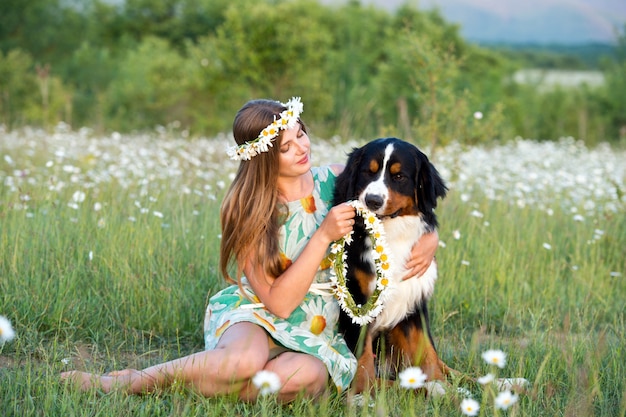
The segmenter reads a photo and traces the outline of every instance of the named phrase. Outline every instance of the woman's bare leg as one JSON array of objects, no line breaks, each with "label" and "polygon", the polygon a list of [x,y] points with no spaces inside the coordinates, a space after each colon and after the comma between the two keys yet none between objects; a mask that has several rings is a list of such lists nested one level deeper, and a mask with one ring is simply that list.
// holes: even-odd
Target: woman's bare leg
[{"label": "woman's bare leg", "polygon": [[75,371],[62,373],[60,378],[73,380],[83,391],[95,387],[99,388],[106,392],[119,388],[126,390],[130,393],[139,393],[150,392],[156,388],[169,386],[176,380],[206,396],[238,392],[254,374],[266,365],[269,353],[267,333],[259,326],[251,323],[244,322],[235,324],[225,331],[214,350],[204,351],[150,367],[140,371],[133,370],[119,371],[106,375],[99,375]]},{"label": "woman's bare leg", "polygon": [[[329,376],[326,367],[322,361],[308,354],[293,352],[286,352],[281,354],[267,363],[264,369],[276,373],[279,377],[282,384],[281,388],[278,393],[278,398],[280,401],[287,402],[295,400],[300,393],[311,398],[319,396],[326,389]],[[240,391],[240,397],[244,400],[249,401],[253,401],[257,398],[258,390],[251,382]]]}]

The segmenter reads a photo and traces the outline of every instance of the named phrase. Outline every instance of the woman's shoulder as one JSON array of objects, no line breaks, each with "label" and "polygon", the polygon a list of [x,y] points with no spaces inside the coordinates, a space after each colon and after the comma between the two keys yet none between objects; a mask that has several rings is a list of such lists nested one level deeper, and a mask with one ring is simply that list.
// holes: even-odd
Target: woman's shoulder
[{"label": "woman's shoulder", "polygon": [[315,181],[317,184],[316,189],[321,199],[326,202],[329,207],[333,200],[335,183],[336,177],[343,171],[344,165],[332,164],[316,168],[313,172]]},{"label": "woman's shoulder", "polygon": [[333,164],[329,165],[330,170],[331,169],[335,176],[337,176],[341,174],[345,168],[345,165],[343,164]]},{"label": "woman's shoulder", "polygon": [[324,166],[316,167],[312,168],[314,176],[318,177],[337,177],[345,169],[345,165],[341,164],[330,164]]}]

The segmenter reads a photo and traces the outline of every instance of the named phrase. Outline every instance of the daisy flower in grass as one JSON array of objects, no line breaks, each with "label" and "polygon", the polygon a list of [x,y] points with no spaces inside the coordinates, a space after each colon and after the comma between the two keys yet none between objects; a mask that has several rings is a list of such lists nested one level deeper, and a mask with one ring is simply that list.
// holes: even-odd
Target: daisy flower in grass
[{"label": "daisy flower in grass", "polygon": [[488,364],[497,366],[500,368],[504,368],[506,361],[506,355],[503,351],[499,350],[488,350],[482,353],[482,357]]},{"label": "daisy flower in grass", "polygon": [[423,387],[426,380],[428,376],[418,367],[408,367],[402,371],[399,375],[400,383],[401,387],[408,389],[415,389]]},{"label": "daisy flower in grass", "polygon": [[470,398],[466,398],[460,403],[461,410],[464,415],[470,416],[474,416],[478,415],[478,414],[480,407],[479,403],[475,400]]},{"label": "daisy flower in grass", "polygon": [[0,346],[6,342],[11,341],[15,337],[15,333],[13,329],[9,320],[5,316],[0,316]]},{"label": "daisy flower in grass", "polygon": [[261,370],[255,374],[255,375],[252,379],[253,384],[259,389],[259,394],[263,396],[270,394],[275,393],[281,388],[281,382],[279,377],[276,373],[269,371],[265,370]]},{"label": "daisy flower in grass", "polygon": [[479,384],[484,385],[491,383],[493,381],[494,381],[495,376],[491,373],[490,373],[478,378],[477,381]]},{"label": "daisy flower in grass", "polygon": [[85,192],[79,190],[79,191],[74,192],[74,193],[72,196],[72,201],[76,203],[82,203],[85,199],[86,195]]},{"label": "daisy flower in grass", "polygon": [[516,403],[518,399],[518,395],[513,393],[510,391],[502,391],[496,396],[495,401],[495,408],[505,410],[511,406]]}]

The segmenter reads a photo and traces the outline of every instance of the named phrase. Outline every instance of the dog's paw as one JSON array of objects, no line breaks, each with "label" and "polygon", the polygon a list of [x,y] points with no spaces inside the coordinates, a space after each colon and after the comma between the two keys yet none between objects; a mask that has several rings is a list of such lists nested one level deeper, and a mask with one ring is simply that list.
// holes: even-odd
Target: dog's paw
[{"label": "dog's paw", "polygon": [[369,396],[361,394],[357,394],[353,395],[349,395],[347,398],[347,403],[349,406],[360,407],[365,407],[374,408],[375,404],[374,400]]},{"label": "dog's paw", "polygon": [[518,390],[526,388],[529,384],[529,381],[524,378],[498,378],[495,382],[496,386],[500,391],[509,390]]},{"label": "dog's paw", "polygon": [[424,384],[424,388],[425,388],[429,397],[435,398],[444,396],[447,392],[446,386],[440,381],[429,381]]}]

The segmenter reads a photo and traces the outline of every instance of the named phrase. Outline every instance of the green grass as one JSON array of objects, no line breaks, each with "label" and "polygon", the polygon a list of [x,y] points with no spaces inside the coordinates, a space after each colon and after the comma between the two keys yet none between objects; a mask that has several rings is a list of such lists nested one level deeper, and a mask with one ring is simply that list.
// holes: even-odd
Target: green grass
[{"label": "green grass", "polygon": [[[0,348],[0,414],[7,416],[172,416],[231,416],[250,415],[323,416],[413,415],[460,416],[459,402],[465,397],[454,392],[441,398],[422,398],[395,386],[376,392],[373,407],[349,406],[344,397],[331,393],[316,401],[301,400],[282,406],[269,397],[256,404],[243,404],[230,397],[206,399],[178,387],[143,396],[76,392],[60,383],[58,373],[70,369],[104,372],[125,367],[140,368],[203,349],[202,324],[207,298],[224,285],[217,271],[219,236],[218,212],[223,190],[213,186],[213,196],[181,192],[181,186],[157,179],[145,185],[122,186],[116,181],[91,184],[86,199],[75,209],[67,207],[76,188],[69,185],[53,193],[45,179],[31,184],[23,182],[15,193],[5,184],[0,192],[0,314],[10,318],[18,336]],[[626,216],[622,213],[590,215],[582,222],[573,220],[571,212],[557,209],[551,217],[541,210],[483,198],[479,194],[466,203],[454,189],[439,207],[440,239],[446,244],[437,253],[440,275],[431,305],[433,334],[441,357],[452,367],[477,378],[490,370],[480,356],[487,349],[501,349],[508,355],[505,369],[498,369],[499,376],[526,378],[530,383],[515,406],[506,411],[493,409],[493,391],[476,385],[464,385],[481,404],[481,415],[554,416],[626,416],[626,278]],[[209,180],[195,177],[190,169],[181,181],[196,190],[222,180],[228,182],[225,174]],[[34,175],[47,158],[32,156]],[[92,209],[95,202],[103,203],[99,212]],[[471,215],[476,209],[483,217]]]}]

